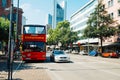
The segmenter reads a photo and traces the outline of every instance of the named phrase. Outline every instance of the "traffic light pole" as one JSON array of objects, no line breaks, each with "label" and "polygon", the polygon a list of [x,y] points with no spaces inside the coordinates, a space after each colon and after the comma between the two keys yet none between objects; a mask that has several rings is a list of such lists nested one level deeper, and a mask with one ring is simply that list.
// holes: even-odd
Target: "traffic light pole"
[{"label": "traffic light pole", "polygon": [[19,42],[18,39],[18,28],[19,16],[19,0],[18,0],[17,5],[17,9],[16,22],[16,44],[17,50],[19,46],[17,45],[19,45],[18,42]]},{"label": "traffic light pole", "polygon": [[10,13],[10,21],[9,32],[9,36],[8,49],[8,80],[12,80],[12,74],[13,60],[13,50],[14,44],[13,46],[14,41],[13,36],[13,28],[14,30],[13,26],[13,22],[12,24],[13,20],[12,22],[13,18],[13,0],[11,0]]}]

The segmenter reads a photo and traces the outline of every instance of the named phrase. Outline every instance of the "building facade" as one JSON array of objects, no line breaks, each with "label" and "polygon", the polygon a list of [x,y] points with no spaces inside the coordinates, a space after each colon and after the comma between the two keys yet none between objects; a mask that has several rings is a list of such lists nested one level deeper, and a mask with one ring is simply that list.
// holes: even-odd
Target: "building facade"
[{"label": "building facade", "polygon": [[[78,32],[78,36],[81,37],[83,34],[84,29],[88,26],[87,25],[88,18],[93,11],[94,11],[97,4],[98,4],[98,0],[90,0],[89,2],[84,5],[84,6],[74,13],[72,15],[70,18],[70,29],[75,32]],[[82,43],[80,42],[85,43],[87,42],[85,41],[89,41],[87,40],[80,40],[76,43]],[[93,40],[88,40],[91,41],[93,42],[95,40],[93,39]],[[97,40],[98,43],[98,39],[94,39]]]},{"label": "building facade", "polygon": [[[111,19],[112,17],[115,22],[113,25],[115,27],[120,29],[120,0],[103,0],[103,4],[105,5],[105,9],[108,13],[108,15],[110,15]],[[116,42],[118,42],[118,39],[120,42],[120,34],[116,34],[116,35],[110,37],[112,38],[107,38],[103,40],[104,44],[110,44]]]},{"label": "building facade", "polygon": [[[0,0],[0,17],[6,18],[10,20],[10,11],[5,9],[9,9],[11,4],[11,0]],[[22,15],[23,11],[20,7],[19,9],[18,13],[19,11],[18,20],[19,18],[18,23],[18,35],[22,34],[21,33],[22,19]],[[15,24],[16,22],[16,16],[17,12],[16,14],[17,10],[17,9],[18,8],[14,7],[13,12],[13,20]]]},{"label": "building facade", "polygon": [[59,0],[54,0],[53,4],[54,3],[53,11],[52,22],[52,27],[53,29],[57,27],[56,26],[58,22],[66,20],[66,1],[62,0],[63,1]]},{"label": "building facade", "polygon": [[9,8],[10,6],[10,0],[0,0],[0,17],[4,17],[4,18],[8,16],[9,12],[10,11],[6,11],[5,8]]},{"label": "building facade", "polygon": [[47,32],[46,33],[48,34],[48,31],[51,27],[52,29],[52,16],[53,15],[49,14],[47,16],[47,23],[46,28],[47,26],[46,30]]},{"label": "building facade", "polygon": [[[83,32],[87,25],[87,21],[89,16],[90,16],[90,12],[91,13],[95,10],[95,6],[101,1],[102,1],[104,8],[107,12],[108,14],[115,22],[116,23],[112,24],[112,26],[118,29],[120,29],[120,0],[92,0],[86,4],[72,15],[70,21],[71,26],[70,27],[72,31],[78,32],[78,35],[79,37],[83,35]],[[115,34],[114,36],[104,38],[102,42],[103,42],[103,47],[104,47],[103,51],[108,50],[108,49],[111,50],[115,50],[113,51],[120,50],[120,42],[119,44],[120,40],[120,32],[119,34]],[[85,40],[87,39],[83,40],[80,40],[76,43],[84,43],[88,42],[87,43],[95,42],[97,41],[100,45],[100,40],[98,39],[94,40],[96,39],[91,40],[89,39]]]},{"label": "building facade", "polygon": [[48,14],[48,19],[47,24],[51,25],[52,27],[52,15],[50,14]]}]

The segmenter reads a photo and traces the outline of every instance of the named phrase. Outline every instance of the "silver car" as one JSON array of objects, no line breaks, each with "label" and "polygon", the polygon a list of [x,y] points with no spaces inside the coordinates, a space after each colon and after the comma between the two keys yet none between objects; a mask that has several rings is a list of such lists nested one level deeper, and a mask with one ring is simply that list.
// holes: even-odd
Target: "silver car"
[{"label": "silver car", "polygon": [[54,62],[70,62],[70,58],[64,51],[60,50],[54,50],[51,54],[50,56],[50,60]]}]

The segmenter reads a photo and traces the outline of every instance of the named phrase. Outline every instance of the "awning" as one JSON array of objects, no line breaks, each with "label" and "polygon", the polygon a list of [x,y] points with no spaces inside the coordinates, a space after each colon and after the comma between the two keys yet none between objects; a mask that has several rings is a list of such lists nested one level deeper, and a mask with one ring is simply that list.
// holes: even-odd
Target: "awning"
[{"label": "awning", "polygon": [[120,46],[120,43],[118,42],[113,42],[109,43],[103,43],[103,46]]},{"label": "awning", "polygon": [[79,40],[76,42],[76,44],[80,43],[80,44],[93,43],[98,43],[99,41],[99,39],[97,38],[87,38],[89,39]]},{"label": "awning", "polygon": [[100,45],[89,44],[87,45],[81,45],[84,46],[89,46],[98,47]]}]

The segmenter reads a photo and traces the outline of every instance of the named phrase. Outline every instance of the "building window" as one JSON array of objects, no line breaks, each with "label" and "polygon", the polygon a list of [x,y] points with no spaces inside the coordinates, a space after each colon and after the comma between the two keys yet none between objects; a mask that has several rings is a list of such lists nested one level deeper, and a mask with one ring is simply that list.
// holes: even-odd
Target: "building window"
[{"label": "building window", "polygon": [[118,16],[120,16],[120,10],[118,10]]},{"label": "building window", "polygon": [[108,7],[110,7],[110,1],[108,1]]},{"label": "building window", "polygon": [[114,6],[113,5],[113,0],[109,0],[108,3],[108,7]]},{"label": "building window", "polygon": [[7,18],[6,17],[3,13],[2,16],[3,18]]},{"label": "building window", "polygon": [[120,2],[120,0],[117,1]]},{"label": "building window", "polygon": [[7,1],[6,0],[2,0],[2,7],[4,7],[5,8],[7,4]]},{"label": "building window", "polygon": [[111,6],[113,6],[113,0],[111,0]]},{"label": "building window", "polygon": [[110,13],[109,16],[112,20],[113,18],[113,13]]}]

